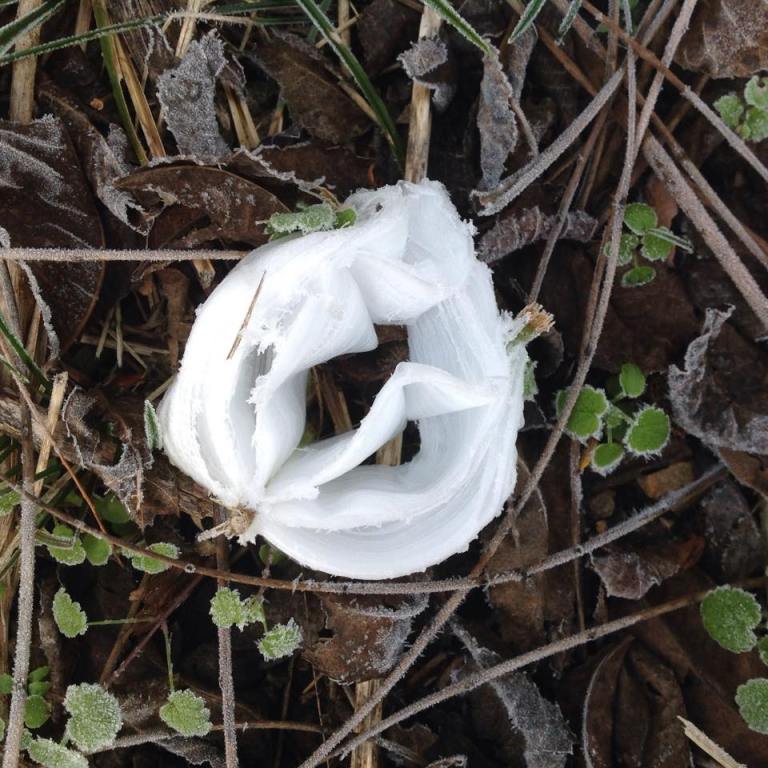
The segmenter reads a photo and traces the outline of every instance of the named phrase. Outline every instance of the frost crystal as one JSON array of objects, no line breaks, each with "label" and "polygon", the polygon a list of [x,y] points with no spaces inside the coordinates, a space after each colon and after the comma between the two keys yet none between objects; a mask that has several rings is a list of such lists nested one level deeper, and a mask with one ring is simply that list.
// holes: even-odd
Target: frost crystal
[{"label": "frost crystal", "polygon": [[[516,434],[522,423],[523,392],[527,355],[523,344],[508,344],[518,322],[498,312],[489,269],[475,258],[471,226],[461,221],[444,188],[435,182],[403,184],[355,194],[344,205],[355,210],[356,222],[341,229],[279,239],[252,252],[221,283],[198,311],[179,374],[157,410],[169,459],[230,508],[254,512],[237,531],[246,543],[261,535],[281,551],[311,568],[353,578],[390,578],[416,572],[465,550],[481,529],[497,515],[516,482]],[[356,430],[299,448],[305,427],[305,393],[309,369],[336,356],[372,350],[378,344],[374,324],[406,325],[411,360],[399,365]],[[402,431],[408,421],[418,423],[422,447],[413,460],[400,466],[362,465],[365,460]]]}]

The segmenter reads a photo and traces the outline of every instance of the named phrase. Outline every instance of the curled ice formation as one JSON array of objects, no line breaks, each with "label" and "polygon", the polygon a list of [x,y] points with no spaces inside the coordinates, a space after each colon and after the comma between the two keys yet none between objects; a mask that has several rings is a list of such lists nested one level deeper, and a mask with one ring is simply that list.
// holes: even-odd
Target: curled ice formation
[{"label": "curled ice formation", "polygon": [[[465,548],[500,510],[516,481],[516,436],[522,422],[524,372],[528,358],[523,344],[513,341],[525,320],[514,321],[497,309],[489,269],[475,258],[471,226],[461,221],[442,185],[430,181],[358,192],[344,203],[356,211],[356,223],[351,227],[278,240],[257,249],[234,268],[199,309],[179,372],[159,409],[164,446],[170,460],[230,509],[246,513],[248,523],[239,532],[246,543],[260,535],[301,564],[332,574],[361,579],[391,578],[422,570]],[[378,345],[374,324],[406,325],[411,360],[398,365],[356,430],[299,448],[305,425],[305,395],[309,368],[340,355],[368,351]],[[411,420],[418,423],[421,449],[410,462],[396,467],[362,464]]]}]

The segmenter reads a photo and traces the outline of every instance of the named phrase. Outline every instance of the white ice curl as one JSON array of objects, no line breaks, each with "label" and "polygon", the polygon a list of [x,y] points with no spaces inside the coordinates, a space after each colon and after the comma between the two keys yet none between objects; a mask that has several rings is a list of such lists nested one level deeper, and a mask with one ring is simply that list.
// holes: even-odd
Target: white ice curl
[{"label": "white ice curl", "polygon": [[[229,507],[247,507],[256,513],[242,540],[253,541],[258,534],[303,565],[332,574],[359,579],[392,578],[419,571],[465,549],[487,523],[499,513],[516,480],[516,437],[522,421],[524,371],[527,357],[522,344],[510,345],[512,321],[497,310],[489,269],[475,259],[471,226],[461,221],[442,185],[429,181],[358,192],[345,202],[358,213],[354,227],[275,241],[252,252],[221,283],[198,311],[179,373],[158,409],[165,449],[171,461]],[[305,425],[305,393],[309,368],[337,356],[371,350],[378,344],[373,324],[407,325],[410,361],[399,364],[357,429],[298,449]],[[359,465],[402,429],[409,420],[418,422],[422,447],[412,461],[400,466]],[[234,356],[226,359],[263,275],[263,285]]]}]

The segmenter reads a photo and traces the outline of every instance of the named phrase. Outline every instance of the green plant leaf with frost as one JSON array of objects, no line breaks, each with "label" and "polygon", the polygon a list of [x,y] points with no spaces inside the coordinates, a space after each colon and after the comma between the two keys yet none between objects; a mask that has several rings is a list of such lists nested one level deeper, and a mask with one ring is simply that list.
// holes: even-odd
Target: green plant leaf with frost
[{"label": "green plant leaf with frost", "polygon": [[47,768],[88,768],[88,762],[85,756],[49,739],[37,738],[29,741],[26,745],[27,754],[34,762]]},{"label": "green plant leaf with frost", "polygon": [[641,203],[631,203],[626,206],[624,214],[624,223],[631,231],[637,235],[643,235],[651,229],[655,228],[658,223],[658,218],[656,212],[651,206]]},{"label": "green plant leaf with frost", "polygon": [[752,594],[741,589],[730,587],[719,587],[707,595],[700,605],[700,612],[704,627],[710,636],[724,648],[735,653],[742,653],[752,650],[758,640],[754,631],[761,621],[761,606]]},{"label": "green plant leaf with frost", "polygon": [[741,715],[750,729],[762,734],[768,735],[768,679],[759,678],[748,681],[738,687],[735,699]]},{"label": "green plant leaf with frost", "polygon": [[[624,266],[631,262],[635,253],[641,242],[640,238],[636,235],[630,232],[626,232],[621,234],[619,243],[618,264]],[[610,256],[611,243],[606,243],[604,250],[606,256]]]},{"label": "green plant leaf with frost", "polygon": [[87,561],[95,566],[102,566],[107,563],[112,553],[112,545],[105,540],[87,533],[82,536],[81,542],[86,554]]},{"label": "green plant leaf with frost", "polygon": [[19,493],[13,490],[9,490],[0,494],[0,518],[12,512],[16,505],[20,503],[21,498]]},{"label": "green plant leaf with frost", "polygon": [[764,111],[768,111],[768,78],[762,78],[756,75],[751,78],[744,87],[744,98],[747,104],[760,110]]},{"label": "green plant leaf with frost", "polygon": [[538,362],[529,358],[526,363],[523,382],[523,395],[525,401],[534,401],[539,391],[535,376],[535,370]]},{"label": "green plant leaf with frost", "polygon": [[658,454],[667,444],[670,433],[670,421],[668,415],[661,409],[653,406],[649,406],[644,408],[636,414],[626,433],[624,441],[625,447],[632,453],[638,456],[649,456]]},{"label": "green plant leaf with frost", "polygon": [[645,392],[646,386],[646,377],[640,368],[636,365],[632,363],[626,363],[622,365],[619,376],[619,383],[621,390],[623,396],[629,398],[638,398]]},{"label": "green plant leaf with frost", "polygon": [[153,405],[149,400],[145,400],[144,405],[144,422],[145,438],[147,446],[150,452],[162,449],[162,433],[157,413]]},{"label": "green plant leaf with frost", "polygon": [[0,676],[0,694],[5,695],[12,693],[13,687],[13,677],[8,673],[2,673]]},{"label": "green plant leaf with frost", "polygon": [[4,719],[0,717],[0,742],[4,741],[6,729],[6,724]]},{"label": "green plant leaf with frost", "polygon": [[509,41],[513,42],[528,30],[534,24],[536,19],[543,9],[547,0],[529,0],[526,6],[510,36]]},{"label": "green plant leaf with frost", "polygon": [[28,676],[28,680],[31,682],[40,682],[48,679],[50,672],[50,668],[46,665],[38,667],[31,671]]},{"label": "green plant leaf with frost", "polygon": [[72,529],[62,524],[58,524],[53,527],[52,535],[64,539],[70,539],[72,542],[71,546],[62,546],[60,547],[47,544],[46,547],[50,555],[58,562],[62,564],[72,566],[82,564],[86,558],[86,553],[79,538]]},{"label": "green plant leaf with frost", "polygon": [[757,648],[759,656],[762,662],[768,666],[768,636],[762,636],[757,642]]},{"label": "green plant leaf with frost", "polygon": [[768,111],[761,110],[753,107],[749,107],[746,112],[742,126],[739,128],[739,132],[745,139],[756,142],[760,142],[768,138]]},{"label": "green plant leaf with frost", "polygon": [[735,131],[739,126],[745,111],[745,107],[740,98],[737,94],[732,92],[723,96],[714,102],[714,106],[727,126]]},{"label": "green plant leaf with frost", "polygon": [[270,661],[275,660],[292,655],[300,646],[302,641],[302,633],[300,628],[292,617],[287,624],[278,624],[267,631],[258,643],[258,648],[265,660]]},{"label": "green plant leaf with frost", "polygon": [[245,600],[243,603],[246,624],[259,623],[263,626],[266,632],[267,624],[262,598],[255,595]]},{"label": "green plant leaf with frost", "polygon": [[592,469],[603,476],[610,474],[621,462],[624,456],[624,449],[621,444],[613,442],[599,444],[592,453],[591,462]]},{"label": "green plant leaf with frost", "polygon": [[70,717],[66,727],[66,736],[80,749],[86,752],[91,752],[112,745],[123,723],[122,715],[118,701],[114,696],[98,684],[80,684],[68,686],[63,704]]},{"label": "green plant leaf with frost", "polygon": [[[566,432],[584,444],[589,438],[601,436],[603,427],[603,416],[608,411],[609,405],[605,392],[601,389],[586,385],[581,389],[566,426]],[[559,416],[567,396],[567,390],[562,390],[557,394],[556,407]]]},{"label": "green plant leaf with frost", "polygon": [[622,287],[640,287],[653,281],[657,275],[654,267],[644,266],[637,266],[623,274],[621,280]]},{"label": "green plant leaf with frost", "polygon": [[51,709],[50,704],[40,695],[34,694],[28,696],[25,703],[24,724],[28,729],[33,730],[41,727],[49,720]]},{"label": "green plant leaf with frost", "polygon": [[[128,553],[131,559],[131,563],[135,569],[153,575],[161,573],[167,570],[170,566],[162,561],[146,555],[137,555],[132,553]],[[159,542],[146,547],[150,551],[162,555],[169,558],[177,559],[180,553],[178,547],[172,543],[164,542]]]},{"label": "green plant leaf with frost", "polygon": [[226,588],[218,588],[210,602],[210,614],[214,623],[217,627],[225,629],[234,626],[238,626],[241,630],[245,625],[245,612],[243,603],[237,590]]},{"label": "green plant leaf with frost", "polygon": [[171,728],[186,737],[202,737],[208,734],[212,727],[209,711],[203,699],[191,690],[179,690],[171,693],[166,704],[161,707],[159,711],[160,718]]},{"label": "green plant leaf with frost", "polygon": [[473,44],[484,53],[487,54],[491,52],[492,47],[474,28],[467,20],[458,13],[448,0],[421,0],[425,5],[431,8],[448,24],[461,34],[466,39]]},{"label": "green plant leaf with frost", "polygon": [[336,221],[334,211],[327,202],[308,206],[295,212],[281,212],[272,214],[267,222],[266,229],[267,233],[272,236],[280,236],[297,232],[306,234],[317,231],[325,231],[334,229]]},{"label": "green plant leaf with frost", "polygon": [[131,522],[131,517],[124,505],[112,492],[103,497],[94,497],[94,505],[101,518],[116,525],[121,525]]},{"label": "green plant leaf with frost", "polygon": [[84,634],[87,630],[88,619],[86,614],[79,603],[73,600],[62,586],[54,595],[52,606],[53,617],[60,632],[67,638],[73,638]]},{"label": "green plant leaf with frost", "polygon": [[51,687],[51,683],[47,681],[41,682],[33,682],[28,685],[28,692],[30,695],[45,696],[49,691]]}]

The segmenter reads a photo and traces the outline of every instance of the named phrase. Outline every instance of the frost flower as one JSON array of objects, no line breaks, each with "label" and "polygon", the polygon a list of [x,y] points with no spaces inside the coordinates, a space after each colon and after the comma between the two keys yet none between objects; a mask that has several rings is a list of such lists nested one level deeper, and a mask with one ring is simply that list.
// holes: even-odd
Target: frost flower
[{"label": "frost flower", "polygon": [[[198,311],[178,375],[158,410],[164,447],[171,461],[232,510],[232,527],[246,543],[260,536],[305,566],[337,575],[365,579],[393,578],[421,570],[465,549],[499,511],[516,483],[516,435],[522,423],[523,387],[527,356],[522,340],[514,341],[529,318],[513,320],[497,310],[489,269],[474,257],[471,225],[461,221],[441,184],[425,182],[358,192],[344,203],[357,212],[354,226],[280,239],[255,250],[226,277]],[[309,368],[341,355],[368,351],[378,346],[374,323],[407,326],[410,360],[398,365],[356,430],[299,448],[305,425],[305,396]],[[418,423],[421,449],[411,461],[396,467],[362,464],[401,430],[409,420]]]}]

